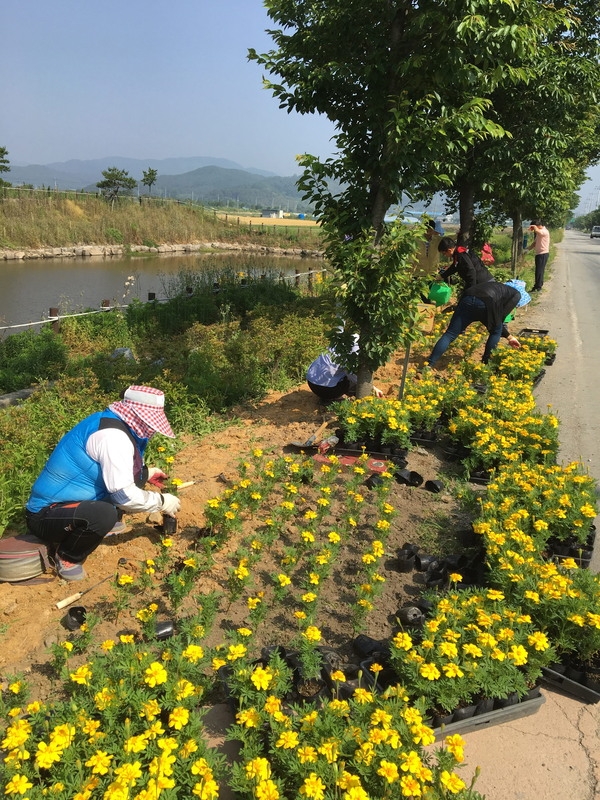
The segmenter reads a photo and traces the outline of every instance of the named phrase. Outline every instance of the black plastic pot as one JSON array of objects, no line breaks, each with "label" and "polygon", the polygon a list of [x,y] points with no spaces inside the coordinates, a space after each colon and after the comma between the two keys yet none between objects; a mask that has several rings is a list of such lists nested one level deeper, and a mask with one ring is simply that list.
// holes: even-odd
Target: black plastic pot
[{"label": "black plastic pot", "polygon": [[471,718],[475,715],[476,709],[476,705],[472,704],[470,705],[464,706],[457,708],[454,712],[452,721],[456,722]]},{"label": "black plastic pot", "polygon": [[71,631],[79,630],[86,621],[87,613],[85,607],[81,606],[72,606],[67,613],[64,620],[65,627]]},{"label": "black plastic pot", "polygon": [[168,536],[177,533],[177,518],[173,516],[167,514],[163,514],[162,519],[162,530],[163,534]]},{"label": "black plastic pot", "polygon": [[475,716],[491,712],[494,708],[494,698],[481,698],[476,705],[475,712]]},{"label": "black plastic pot", "polygon": [[427,480],[424,487],[428,491],[435,493],[439,493],[443,491],[445,487],[444,483],[440,480]]},{"label": "black plastic pot", "polygon": [[363,658],[367,658],[376,653],[385,653],[389,652],[389,640],[386,639],[380,640],[375,639],[364,634],[359,634],[352,642],[352,646],[356,653]]},{"label": "black plastic pot", "polygon": [[496,698],[494,702],[494,708],[497,709],[501,708],[505,708],[509,706],[519,704],[519,697],[518,692],[515,691],[510,693],[504,698]]},{"label": "black plastic pot", "polygon": [[398,550],[396,565],[399,572],[404,573],[411,572],[415,567],[415,552],[411,550]]},{"label": "black plastic pot", "polygon": [[377,473],[373,473],[365,480],[364,484],[368,489],[372,490],[379,486],[383,485],[386,482],[382,475]]},{"label": "black plastic pot", "polygon": [[440,563],[439,557],[433,555],[427,554],[419,554],[417,553],[415,557],[415,566],[417,570],[423,572],[437,567]]},{"label": "black plastic pot", "polygon": [[423,612],[416,606],[411,605],[402,607],[399,609],[396,615],[400,623],[405,626],[412,627],[416,627],[420,626],[424,623],[425,619]]},{"label": "black plastic pot", "polygon": [[407,469],[401,469],[396,474],[396,479],[398,483],[416,488],[422,485],[424,479],[422,475],[415,471],[410,471]]},{"label": "black plastic pot", "polygon": [[162,641],[172,637],[174,634],[174,623],[170,620],[163,620],[161,621],[157,621],[155,631],[155,638]]}]

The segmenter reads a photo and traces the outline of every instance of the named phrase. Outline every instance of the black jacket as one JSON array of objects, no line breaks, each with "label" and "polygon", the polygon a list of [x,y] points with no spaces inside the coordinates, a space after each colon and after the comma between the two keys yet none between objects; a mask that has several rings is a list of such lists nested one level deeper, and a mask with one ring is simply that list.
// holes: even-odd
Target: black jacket
[{"label": "black jacket", "polygon": [[463,297],[472,296],[479,298],[485,303],[486,309],[486,319],[484,323],[490,333],[496,328],[498,324],[504,320],[517,305],[521,297],[519,291],[512,287],[505,284],[494,281],[478,284],[466,290]]},{"label": "black jacket", "polygon": [[445,270],[439,272],[443,280],[457,273],[464,282],[464,288],[467,289],[478,284],[489,282],[494,280],[493,276],[477,256],[469,251],[461,247],[456,249],[455,254],[455,260],[453,264]]}]

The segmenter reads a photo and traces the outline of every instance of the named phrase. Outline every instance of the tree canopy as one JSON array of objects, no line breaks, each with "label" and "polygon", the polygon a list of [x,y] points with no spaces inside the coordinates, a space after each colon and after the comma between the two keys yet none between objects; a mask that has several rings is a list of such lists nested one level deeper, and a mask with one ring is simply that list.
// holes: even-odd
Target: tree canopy
[{"label": "tree canopy", "polygon": [[117,199],[120,190],[130,191],[136,187],[137,183],[136,179],[129,176],[128,171],[124,170],[120,170],[116,167],[110,167],[102,172],[103,177],[102,181],[97,182],[96,186],[102,190],[107,200],[113,205]]},{"label": "tree canopy", "polygon": [[142,184],[148,186],[149,192],[151,193],[152,186],[155,184],[158,176],[157,170],[153,168],[149,168],[143,171]]}]

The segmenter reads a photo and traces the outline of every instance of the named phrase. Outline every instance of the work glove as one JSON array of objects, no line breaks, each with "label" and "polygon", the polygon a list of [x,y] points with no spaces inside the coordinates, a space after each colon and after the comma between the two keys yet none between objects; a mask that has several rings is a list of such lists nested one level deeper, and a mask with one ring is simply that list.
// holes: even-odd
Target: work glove
[{"label": "work glove", "polygon": [[163,502],[161,510],[164,513],[172,516],[176,515],[179,511],[181,506],[180,499],[176,496],[167,492],[162,495]]},{"label": "work glove", "polygon": [[154,467],[150,467],[148,471],[148,477],[147,481],[158,488],[162,489],[164,485],[164,481],[168,479],[168,475],[167,475],[159,468]]}]

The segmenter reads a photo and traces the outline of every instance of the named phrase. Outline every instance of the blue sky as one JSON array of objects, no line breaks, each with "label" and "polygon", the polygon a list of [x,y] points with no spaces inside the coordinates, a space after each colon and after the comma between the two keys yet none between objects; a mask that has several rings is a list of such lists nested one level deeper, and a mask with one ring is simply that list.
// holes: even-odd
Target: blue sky
[{"label": "blue sky", "polygon": [[71,0],[3,0],[0,31],[0,145],[7,148],[10,163],[40,163],[111,156],[154,158],[205,156],[228,158],[246,167],[256,167],[284,175],[296,174],[295,154],[305,152],[323,156],[330,155],[333,126],[323,118],[287,114],[262,84],[262,71],[256,63],[246,61],[247,49],[266,52],[273,44],[264,29],[273,27],[260,0]]}]

